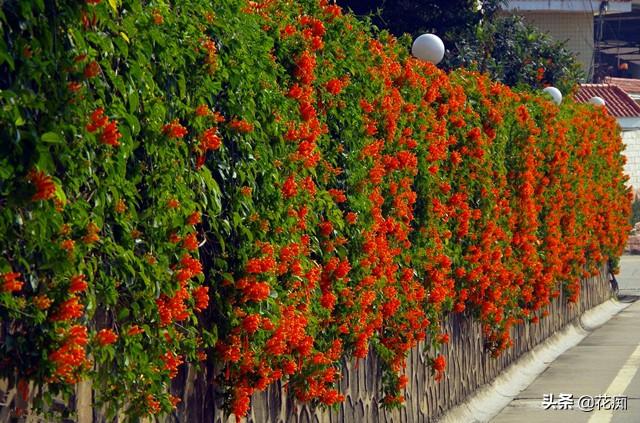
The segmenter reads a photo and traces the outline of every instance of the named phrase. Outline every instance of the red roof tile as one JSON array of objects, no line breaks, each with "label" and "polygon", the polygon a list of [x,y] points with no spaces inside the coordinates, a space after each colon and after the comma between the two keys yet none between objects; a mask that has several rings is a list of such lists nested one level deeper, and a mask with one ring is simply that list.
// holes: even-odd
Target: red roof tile
[{"label": "red roof tile", "polygon": [[594,96],[600,97],[605,100],[605,106],[610,114],[615,117],[640,117],[640,106],[632,99],[622,89],[615,85],[605,84],[580,84],[579,88],[575,96],[576,101],[582,103],[587,103]]},{"label": "red roof tile", "polygon": [[604,82],[609,84],[618,86],[624,91],[629,94],[640,94],[640,79],[623,78],[611,77],[606,77]]}]

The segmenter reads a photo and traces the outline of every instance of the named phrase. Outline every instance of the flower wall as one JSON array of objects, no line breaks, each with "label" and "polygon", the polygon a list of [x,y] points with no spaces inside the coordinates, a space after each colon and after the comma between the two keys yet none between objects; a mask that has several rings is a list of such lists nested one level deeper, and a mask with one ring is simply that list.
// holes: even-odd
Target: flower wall
[{"label": "flower wall", "polygon": [[[574,302],[579,296],[580,279],[598,270],[606,258],[619,256],[626,238],[630,201],[622,171],[622,146],[615,120],[602,109],[567,100],[559,107],[535,93],[516,92],[481,75],[461,70],[448,74],[408,56],[409,45],[383,33],[374,36],[368,26],[325,1],[179,1],[62,0],[25,2],[7,1],[1,5],[0,78],[0,307],[1,324],[0,375],[14,381],[25,398],[34,385],[35,406],[46,404],[52,395],[70,393],[77,381],[92,378],[95,397],[112,414],[122,410],[132,417],[166,413],[180,404],[170,390],[171,381],[188,363],[208,373],[225,394],[229,410],[241,417],[248,411],[250,394],[282,378],[299,400],[330,405],[343,399],[337,387],[341,358],[363,359],[373,348],[385,366],[385,405],[402,404],[404,356],[420,341],[443,344],[449,339],[440,326],[446,313],[470,312],[483,323],[487,347],[496,355],[509,346],[509,330],[516,322],[541,319],[550,300],[564,290]],[[443,356],[428,359],[437,379],[447,373]]]}]

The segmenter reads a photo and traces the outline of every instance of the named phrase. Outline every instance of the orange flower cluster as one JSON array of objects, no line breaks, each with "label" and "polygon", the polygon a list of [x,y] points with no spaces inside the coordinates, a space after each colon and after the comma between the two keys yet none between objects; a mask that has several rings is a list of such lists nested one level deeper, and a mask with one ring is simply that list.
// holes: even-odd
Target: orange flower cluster
[{"label": "orange flower cluster", "polygon": [[78,297],[74,296],[67,300],[66,300],[59,305],[54,313],[50,315],[50,320],[55,322],[58,321],[67,321],[81,317],[83,314],[84,307],[79,301]]},{"label": "orange flower cluster", "polygon": [[229,124],[230,128],[238,132],[244,133],[248,133],[252,131],[254,129],[252,124],[248,122],[241,119],[233,119]]},{"label": "orange flower cluster", "polygon": [[108,117],[104,115],[104,108],[98,108],[91,114],[90,121],[86,126],[87,131],[91,133],[95,132],[101,129],[102,131],[99,138],[100,143],[114,147],[120,146],[119,140],[122,136],[117,127],[117,122],[113,121],[110,121]]},{"label": "orange flower cluster", "polygon": [[179,139],[183,138],[188,132],[186,128],[180,124],[179,119],[175,119],[168,124],[164,125],[162,129],[162,133],[166,135],[170,138],[174,138]]},{"label": "orange flower cluster", "polygon": [[208,296],[209,287],[199,286],[194,289],[192,294],[195,301],[194,309],[197,311],[201,311],[207,309],[209,301],[209,294]]},{"label": "orange flower cluster", "polygon": [[73,325],[63,335],[62,345],[57,349],[50,352],[48,358],[54,364],[55,370],[52,381],[58,382],[62,381],[71,384],[79,382],[77,371],[90,364],[86,358],[86,352],[85,348],[88,342],[88,338],[87,327],[80,325]]},{"label": "orange flower cluster", "polygon": [[100,229],[94,222],[90,222],[87,226],[85,236],[83,236],[82,240],[85,244],[90,245],[95,243],[99,241],[100,239],[99,235]]},{"label": "orange flower cluster", "polygon": [[[84,76],[88,79],[93,78],[99,75],[101,71],[100,65],[94,60],[87,64],[84,70]],[[95,25],[95,20],[91,23]]]},{"label": "orange flower cluster", "polygon": [[199,147],[201,152],[205,153],[210,150],[215,150],[219,149],[222,144],[222,140],[217,133],[217,128],[213,127],[204,131],[201,137],[201,142]]},{"label": "orange flower cluster", "polygon": [[[622,244],[626,204],[611,213],[600,209],[592,215],[587,204],[598,204],[597,198],[626,198],[620,181],[619,142],[609,117],[571,104],[575,119],[569,123],[541,98],[515,92],[476,73],[461,71],[447,75],[432,65],[402,55],[395,39],[374,40],[352,28],[351,19],[323,1],[315,16],[279,11],[280,1],[262,1],[246,10],[265,19],[265,32],[298,53],[292,57],[271,57],[274,63],[293,61],[288,84],[282,87],[298,116],[282,113],[287,153],[275,152],[271,168],[282,181],[276,186],[281,202],[250,217],[256,231],[269,237],[242,250],[251,252],[238,276],[222,290],[234,308],[236,322],[216,347],[227,369],[224,382],[231,386],[231,409],[240,416],[248,410],[250,394],[279,377],[305,381],[293,388],[298,398],[331,404],[342,397],[334,388],[339,375],[333,373],[346,344],[354,357],[366,358],[373,344],[384,348],[384,364],[389,373],[385,404],[401,404],[407,380],[400,375],[407,352],[429,337],[439,344],[448,343],[449,336],[439,332],[442,313],[477,310],[491,350],[496,354],[508,347],[510,326],[541,313],[565,282],[573,301],[587,262],[593,271],[601,264],[605,254],[616,255]],[[339,59],[347,48],[362,64],[361,75],[345,69]],[[586,138],[601,140],[610,147],[598,156],[579,149]],[[615,193],[609,197],[599,186],[595,174],[606,168],[604,179],[615,182]],[[436,381],[445,376],[446,360],[441,354],[430,360]],[[588,228],[578,229],[573,204],[582,203],[587,216]],[[331,30],[358,46],[353,48],[324,38]],[[362,98],[343,96],[347,84],[361,84]],[[615,235],[605,235],[595,214],[604,213]],[[261,303],[277,303],[276,311],[265,313]],[[581,153],[594,167],[582,171]],[[311,329],[307,321],[318,321],[323,333]],[[597,196],[585,191],[567,192],[588,185]],[[348,124],[341,119],[345,108],[351,117]],[[571,130],[590,134],[574,138]],[[245,198],[256,201],[242,189],[238,190]],[[335,339],[336,349],[325,348]],[[605,168],[593,163],[605,160]]]},{"label": "orange flower cluster", "polygon": [[46,175],[43,171],[32,169],[27,176],[28,180],[35,186],[36,192],[32,197],[32,201],[49,200],[55,196],[56,187],[50,175]]},{"label": "orange flower cluster", "polygon": [[71,278],[70,284],[68,290],[71,294],[79,292],[83,292],[87,289],[88,285],[86,281],[86,276],[84,275],[76,275]]},{"label": "orange flower cluster", "polygon": [[177,355],[170,351],[167,351],[161,358],[164,363],[163,370],[168,370],[171,378],[174,378],[177,374],[177,370],[179,366],[183,363],[183,358],[179,355]]},{"label": "orange flower cluster", "polygon": [[[96,396],[114,404],[130,404],[134,416],[167,412],[178,402],[167,390],[183,362],[206,360],[222,371],[214,376],[236,418],[247,413],[254,393],[279,380],[300,400],[329,405],[342,400],[340,367],[345,358],[365,359],[375,352],[383,369],[382,404],[401,405],[409,381],[403,370],[407,353],[422,341],[439,347],[450,340],[442,330],[442,317],[452,312],[476,316],[483,328],[485,345],[496,355],[509,346],[512,326],[544,317],[551,299],[562,294],[578,302],[580,281],[620,252],[625,240],[629,208],[616,122],[600,108],[574,104],[570,97],[559,107],[536,95],[514,91],[473,72],[458,70],[448,73],[408,56],[408,47],[388,34],[374,40],[365,25],[326,0],[303,2],[256,0],[242,6],[201,2],[172,2],[171,9],[132,9],[127,29],[99,33],[110,51],[97,51],[96,30],[121,27],[109,5],[81,6],[78,13],[61,13],[58,27],[23,17],[34,29],[7,48],[17,64],[11,80],[34,91],[15,103],[37,118],[7,128],[10,133],[38,133],[43,128],[70,135],[78,121],[91,136],[70,138],[63,144],[52,134],[34,139],[37,165],[24,178],[24,151],[9,143],[7,192],[17,193],[0,216],[0,227],[11,228],[0,240],[12,267],[0,275],[1,300],[17,345],[2,364],[27,382],[55,382],[63,391],[85,374],[95,376]],[[75,38],[69,49],[36,49],[62,28]],[[434,381],[446,377],[446,359],[436,352],[427,359]],[[47,74],[57,65],[62,84],[31,84],[28,75]],[[53,204],[21,201],[28,187],[34,187],[33,201],[56,199]],[[46,98],[56,107],[44,111],[33,99]],[[123,117],[119,124],[105,115],[105,108]],[[80,321],[91,327],[111,327],[90,334]],[[110,360],[114,343],[123,360]],[[44,351],[40,364],[28,350]],[[97,361],[89,373],[87,355]]]},{"label": "orange flower cluster", "polygon": [[18,279],[21,277],[20,273],[14,272],[10,272],[2,274],[3,283],[2,281],[2,292],[7,292],[11,293],[13,292],[17,292],[21,290],[24,283]]},{"label": "orange flower cluster", "polygon": [[104,346],[109,345],[117,341],[118,337],[111,329],[102,329],[96,334],[95,339],[99,346]]}]

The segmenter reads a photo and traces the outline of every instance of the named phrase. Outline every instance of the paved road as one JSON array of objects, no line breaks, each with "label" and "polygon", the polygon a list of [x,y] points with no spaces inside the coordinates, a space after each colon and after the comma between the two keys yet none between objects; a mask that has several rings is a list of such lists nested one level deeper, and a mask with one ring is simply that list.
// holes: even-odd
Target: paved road
[{"label": "paved road", "polygon": [[[634,302],[604,325],[590,334],[579,344],[558,357],[527,389],[523,391],[497,416],[490,422],[495,423],[636,423],[640,422],[640,338],[640,301],[636,301],[640,293],[640,256],[624,256],[621,260],[621,271],[617,278],[619,283],[621,301]],[[578,403],[582,397],[582,405],[586,408],[597,401],[597,396],[601,396],[600,402],[604,402],[613,397],[627,397],[626,410],[606,411],[602,410],[589,412],[581,411]],[[572,399],[561,400],[560,394],[572,394]],[[559,409],[573,402],[573,410]]]}]

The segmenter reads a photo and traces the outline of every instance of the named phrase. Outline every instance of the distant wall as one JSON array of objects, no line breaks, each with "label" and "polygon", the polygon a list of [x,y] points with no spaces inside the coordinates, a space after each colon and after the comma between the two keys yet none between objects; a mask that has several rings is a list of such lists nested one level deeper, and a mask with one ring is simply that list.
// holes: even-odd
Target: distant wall
[{"label": "distant wall", "polygon": [[622,135],[623,142],[626,146],[623,154],[628,159],[624,167],[625,174],[630,175],[629,183],[633,188],[634,192],[637,196],[637,192],[640,188],[640,129],[624,131],[623,130]]},{"label": "distant wall", "polygon": [[524,17],[527,22],[550,34],[555,39],[559,41],[567,41],[566,46],[569,50],[575,54],[585,74],[590,70],[594,47],[594,22],[593,14],[589,13],[571,13],[549,12],[527,12],[517,11],[516,13]]}]

